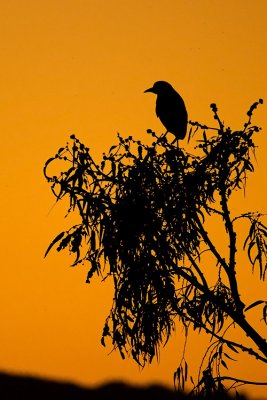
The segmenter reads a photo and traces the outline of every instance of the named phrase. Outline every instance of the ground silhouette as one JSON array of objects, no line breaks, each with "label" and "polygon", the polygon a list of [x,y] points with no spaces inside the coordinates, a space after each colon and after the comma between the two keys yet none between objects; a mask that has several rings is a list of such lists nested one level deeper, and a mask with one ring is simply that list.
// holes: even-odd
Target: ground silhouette
[{"label": "ground silhouette", "polygon": [[[185,394],[173,391],[163,386],[158,385],[142,386],[136,386],[130,385],[120,382],[111,382],[98,387],[90,388],[83,387],[70,383],[60,382],[28,376],[16,375],[4,373],[0,373],[0,399],[10,400],[14,399],[41,400],[130,400],[182,400],[188,398]],[[246,400],[246,397],[240,395],[239,399]],[[225,399],[232,399],[226,396]]]}]

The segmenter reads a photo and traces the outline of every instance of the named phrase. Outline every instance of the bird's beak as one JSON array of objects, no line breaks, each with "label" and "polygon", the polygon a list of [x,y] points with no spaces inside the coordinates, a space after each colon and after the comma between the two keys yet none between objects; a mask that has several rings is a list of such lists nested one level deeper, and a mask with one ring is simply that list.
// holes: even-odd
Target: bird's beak
[{"label": "bird's beak", "polygon": [[154,93],[153,87],[150,88],[144,91],[144,93],[150,92]]}]

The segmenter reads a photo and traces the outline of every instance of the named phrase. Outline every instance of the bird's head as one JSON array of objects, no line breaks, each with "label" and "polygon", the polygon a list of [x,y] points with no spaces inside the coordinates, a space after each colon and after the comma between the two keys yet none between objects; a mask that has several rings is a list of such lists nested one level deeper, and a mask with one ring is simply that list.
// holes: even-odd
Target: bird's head
[{"label": "bird's head", "polygon": [[173,88],[168,82],[164,81],[158,81],[154,83],[153,87],[150,88],[144,91],[144,93],[149,92],[151,92],[157,94],[165,93],[171,91],[169,90],[174,90]]}]

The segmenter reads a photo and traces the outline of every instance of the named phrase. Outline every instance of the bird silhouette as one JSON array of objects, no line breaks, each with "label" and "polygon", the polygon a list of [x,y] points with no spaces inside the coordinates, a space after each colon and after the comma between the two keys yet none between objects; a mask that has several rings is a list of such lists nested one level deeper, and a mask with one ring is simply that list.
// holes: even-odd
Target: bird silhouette
[{"label": "bird silhouette", "polygon": [[144,91],[146,92],[151,92],[157,94],[156,107],[156,114],[164,126],[167,130],[164,136],[169,132],[170,132],[177,138],[173,140],[184,139],[186,134],[187,128],[188,117],[186,108],[183,99],[169,83],[164,81],[156,81],[152,87]]}]

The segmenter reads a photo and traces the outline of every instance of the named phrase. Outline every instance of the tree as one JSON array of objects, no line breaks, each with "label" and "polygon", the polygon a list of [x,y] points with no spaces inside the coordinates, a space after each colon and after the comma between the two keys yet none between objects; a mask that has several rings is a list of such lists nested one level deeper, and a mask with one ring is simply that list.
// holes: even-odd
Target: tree
[{"label": "tree", "polygon": [[[254,307],[261,307],[263,321],[267,325],[267,300],[257,300],[251,304],[243,304],[239,290],[237,276],[237,224],[246,220],[250,226],[242,251],[246,252],[252,271],[258,270],[259,278],[264,281],[267,267],[267,228],[259,212],[250,212],[240,215],[231,215],[230,200],[234,192],[245,189],[247,175],[254,170],[252,161],[255,151],[254,136],[261,129],[252,124],[252,113],[263,100],[259,100],[252,105],[247,114],[248,118],[242,129],[236,132],[226,128],[219,116],[216,105],[212,103],[211,108],[218,127],[211,128],[192,121],[189,137],[197,133],[200,137],[194,155],[168,142],[166,138],[148,130],[153,139],[150,146],[130,137],[124,139],[118,134],[118,143],[112,147],[99,164],[94,161],[88,148],[73,135],[69,143],[45,163],[44,174],[58,202],[67,196],[69,200],[68,213],[76,213],[79,217],[79,222],[66,231],[60,233],[48,247],[46,254],[56,245],[57,252],[67,248],[76,256],[73,265],[89,264],[88,284],[95,274],[113,279],[114,289],[113,305],[103,329],[102,345],[108,337],[123,357],[128,354],[141,366],[152,361],[158,354],[160,346],[168,341],[176,324],[183,324],[186,338],[191,328],[207,333],[212,340],[201,363],[199,378],[193,385],[192,394],[203,396],[222,393],[230,386],[235,389],[239,384],[254,383],[223,374],[229,360],[241,352],[247,353],[262,363],[267,364],[267,342],[248,321],[246,312]],[[221,251],[209,231],[209,221],[215,218],[227,237],[225,248]],[[182,389],[188,377],[188,366],[184,355],[174,375],[177,386]],[[238,343],[231,339],[231,330],[238,326],[252,344],[249,348],[245,342]],[[61,172],[54,176],[49,170],[59,162]]]}]

